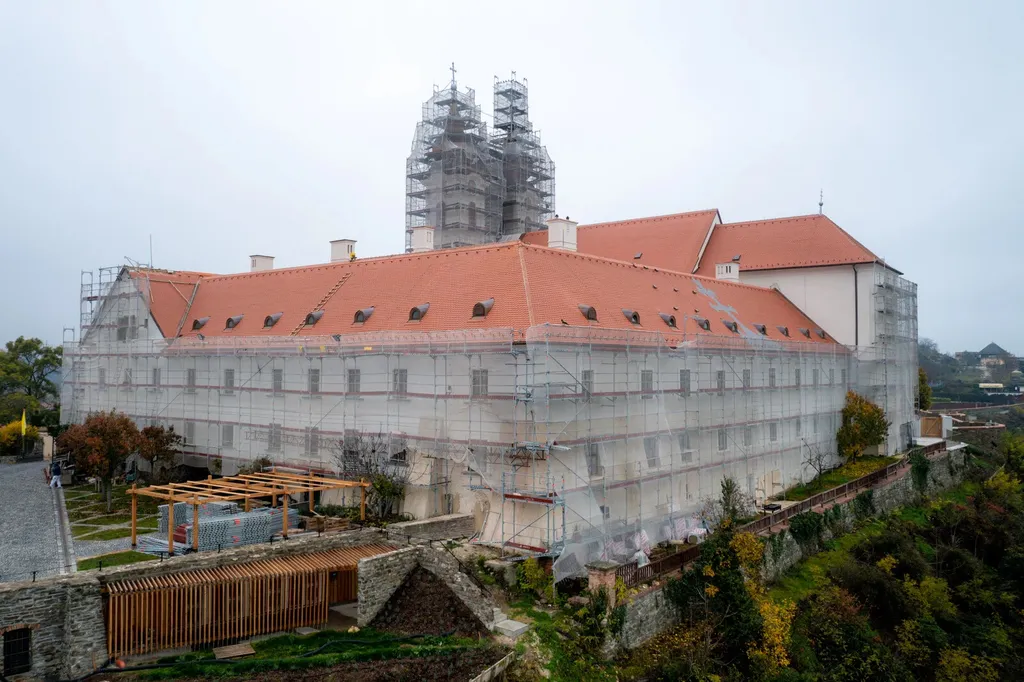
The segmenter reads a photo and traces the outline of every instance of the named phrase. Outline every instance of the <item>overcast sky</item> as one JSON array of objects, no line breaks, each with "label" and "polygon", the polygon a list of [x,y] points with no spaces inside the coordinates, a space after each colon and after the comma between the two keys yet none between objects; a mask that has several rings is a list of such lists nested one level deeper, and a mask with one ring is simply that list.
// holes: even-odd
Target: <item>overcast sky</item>
[{"label": "overcast sky", "polygon": [[615,2],[416,3],[280,2],[63,2],[0,0],[0,224],[3,232],[1,341],[24,334],[59,343],[63,326],[77,326],[80,271],[148,259],[151,235],[156,267],[222,272],[245,271],[250,253],[274,254],[278,267],[327,261],[329,239],[355,238],[360,256],[402,252],[404,245],[404,173],[415,125],[434,84],[446,84],[454,60],[459,84],[477,89],[477,101],[490,113],[493,77],[513,71],[529,80],[531,114],[557,166],[557,210],[585,223],[719,207],[726,222],[813,213],[823,187],[826,214],[919,285],[920,334],[936,339],[943,350],[978,349],[990,341],[1024,354],[1024,321],[1018,277],[1022,237],[1020,200],[1024,153],[1024,2]]}]

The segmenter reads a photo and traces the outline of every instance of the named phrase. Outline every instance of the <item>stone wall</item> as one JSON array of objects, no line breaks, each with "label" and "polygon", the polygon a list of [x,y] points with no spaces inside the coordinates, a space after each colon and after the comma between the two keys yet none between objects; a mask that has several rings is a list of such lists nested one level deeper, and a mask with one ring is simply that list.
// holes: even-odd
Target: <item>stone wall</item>
[{"label": "stone wall", "polygon": [[78,677],[95,669],[105,663],[107,656],[100,581],[95,577],[83,574],[31,583],[27,582],[0,584],[0,633],[25,627],[31,628],[32,669],[27,673],[8,678],[12,680],[31,680]]},{"label": "stone wall", "polygon": [[470,537],[475,533],[475,522],[473,514],[450,514],[419,520],[392,524],[388,525],[388,535],[401,539],[407,537],[411,540],[443,540]]},{"label": "stone wall", "polygon": [[364,626],[370,623],[404,581],[407,575],[418,565],[421,547],[406,547],[389,553],[361,559],[358,566],[358,625]]},{"label": "stone wall", "polygon": [[665,597],[663,590],[660,586],[651,589],[635,597],[627,603],[625,622],[618,638],[619,645],[626,649],[636,648],[651,638],[667,629],[677,621],[677,610]]},{"label": "stone wall", "polygon": [[442,581],[473,613],[488,629],[494,625],[495,604],[488,594],[478,586],[460,567],[457,561],[443,549],[424,545],[416,545],[385,554],[360,560],[358,574],[358,625],[364,626],[370,623],[416,566],[421,566]]}]

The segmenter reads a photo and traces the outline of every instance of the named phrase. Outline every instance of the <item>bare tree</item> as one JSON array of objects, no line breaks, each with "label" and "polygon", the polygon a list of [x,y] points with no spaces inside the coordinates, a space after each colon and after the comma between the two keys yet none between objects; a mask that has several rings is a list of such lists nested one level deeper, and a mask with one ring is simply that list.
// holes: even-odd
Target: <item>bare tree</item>
[{"label": "bare tree", "polygon": [[395,516],[404,497],[410,474],[407,449],[403,440],[381,432],[369,435],[352,432],[334,443],[331,448],[337,470],[342,477],[351,480],[365,480],[372,485],[367,491],[367,512],[371,519],[384,520]]},{"label": "bare tree", "polygon": [[816,472],[816,476],[821,476],[825,471],[829,470],[834,459],[832,453],[822,447],[820,443],[812,443],[803,438],[804,446],[804,458],[802,462],[803,466],[811,468]]}]

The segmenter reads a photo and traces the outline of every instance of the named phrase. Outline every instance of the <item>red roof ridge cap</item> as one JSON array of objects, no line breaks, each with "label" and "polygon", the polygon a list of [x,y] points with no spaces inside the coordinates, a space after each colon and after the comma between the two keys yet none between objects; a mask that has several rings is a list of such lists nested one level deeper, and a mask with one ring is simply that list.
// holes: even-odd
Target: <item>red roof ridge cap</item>
[{"label": "red roof ridge cap", "polygon": [[708,209],[644,217],[600,222],[579,225],[579,229],[585,229],[645,222],[650,222],[682,217],[697,216],[706,214],[711,215],[718,215],[720,211],[716,208]]}]

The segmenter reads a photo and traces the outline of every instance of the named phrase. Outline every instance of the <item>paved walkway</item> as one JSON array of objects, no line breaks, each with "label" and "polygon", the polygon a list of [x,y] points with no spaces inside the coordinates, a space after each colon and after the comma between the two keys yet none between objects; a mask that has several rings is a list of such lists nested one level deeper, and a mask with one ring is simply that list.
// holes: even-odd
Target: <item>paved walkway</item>
[{"label": "paved walkway", "polygon": [[43,473],[44,462],[36,461],[11,465],[0,465],[0,582],[31,580],[33,571],[38,578],[67,572],[63,549],[64,540],[58,518],[58,511],[61,507],[58,497],[60,493],[47,487]]}]

